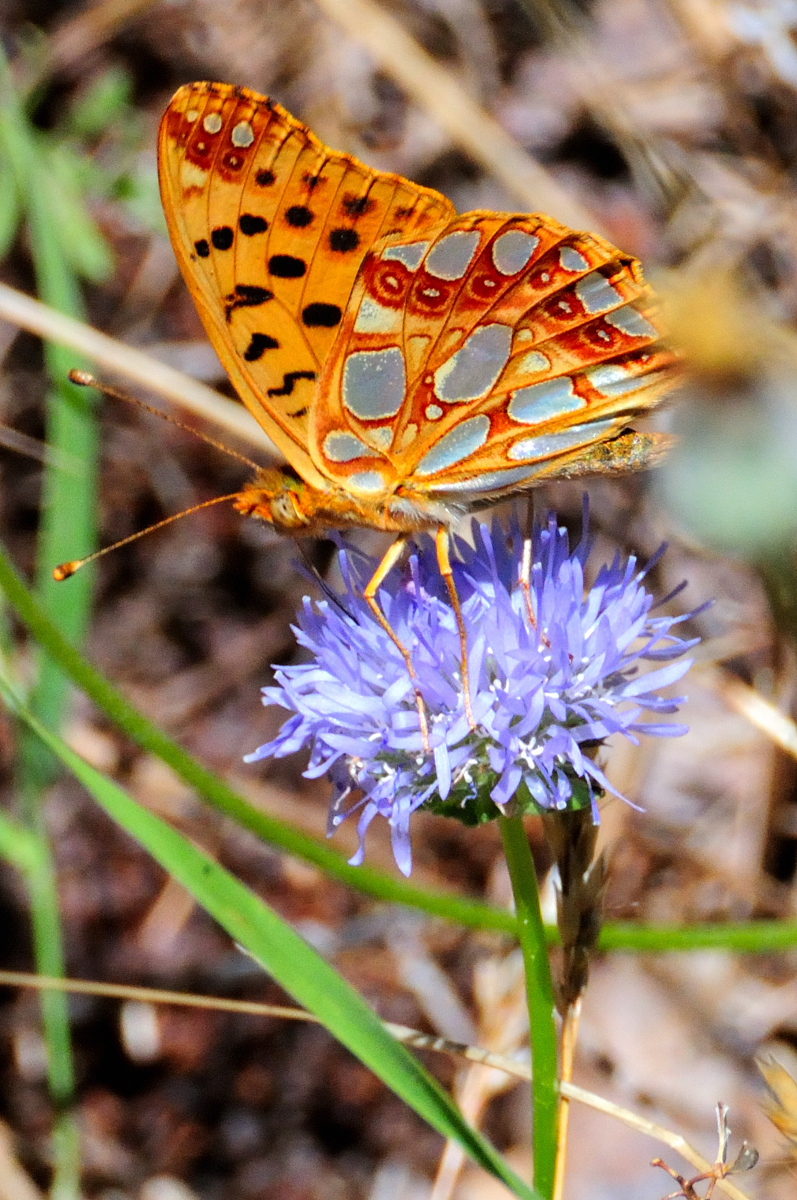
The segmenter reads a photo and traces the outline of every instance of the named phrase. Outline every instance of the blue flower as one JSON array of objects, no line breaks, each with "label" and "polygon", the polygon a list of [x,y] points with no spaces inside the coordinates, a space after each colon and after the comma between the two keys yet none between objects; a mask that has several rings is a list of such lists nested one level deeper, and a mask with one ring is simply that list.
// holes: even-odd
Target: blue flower
[{"label": "blue flower", "polygon": [[[276,670],[277,685],[263,689],[264,704],[277,704],[292,712],[276,738],[247,757],[248,762],[310,748],[309,779],[328,774],[334,783],[328,833],[350,814],[359,811],[360,846],[351,863],[362,863],[364,832],[377,814],[389,820],[396,863],[406,876],[411,870],[410,816],[420,805],[472,824],[504,814],[591,807],[597,823],[597,801],[604,792],[616,793],[595,761],[596,750],[610,734],[679,736],[687,727],[676,723],[640,720],[642,713],[673,714],[683,698],[663,698],[658,691],[680,679],[692,663],[682,655],[700,640],[678,638],[672,629],[693,614],[651,616],[654,600],[643,584],[649,567],[638,570],[635,557],[603,566],[590,590],[584,591],[584,569],[590,548],[585,507],[584,537],[571,553],[567,533],[552,514],[533,530],[527,586],[522,586],[523,538],[516,526],[507,534],[497,525],[473,524],[473,547],[458,539],[454,578],[467,632],[469,682],[476,728],[471,730],[462,699],[460,646],[454,612],[438,568],[433,539],[421,536],[406,566],[392,570],[377,598],[394,633],[409,651],[429,722],[428,748],[425,752],[413,684],[400,652],[375,619],[361,593],[377,564],[349,546],[340,546],[343,593],[314,603],[305,597],[296,635],[311,660]],[[641,661],[658,665],[640,674]]]}]

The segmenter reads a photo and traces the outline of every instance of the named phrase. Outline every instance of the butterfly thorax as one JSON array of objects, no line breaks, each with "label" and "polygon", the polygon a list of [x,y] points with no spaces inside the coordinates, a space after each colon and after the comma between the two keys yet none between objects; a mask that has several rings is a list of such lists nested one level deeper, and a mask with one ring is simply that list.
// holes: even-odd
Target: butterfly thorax
[{"label": "butterfly thorax", "polygon": [[442,525],[448,525],[459,515],[458,511],[420,496],[414,497],[407,489],[401,488],[373,497],[356,498],[350,491],[335,488],[319,489],[298,478],[288,470],[263,469],[243,487],[233,503],[238,512],[267,521],[279,531],[295,536],[314,536],[330,529],[348,526],[375,528],[390,532],[412,532],[435,529]]}]

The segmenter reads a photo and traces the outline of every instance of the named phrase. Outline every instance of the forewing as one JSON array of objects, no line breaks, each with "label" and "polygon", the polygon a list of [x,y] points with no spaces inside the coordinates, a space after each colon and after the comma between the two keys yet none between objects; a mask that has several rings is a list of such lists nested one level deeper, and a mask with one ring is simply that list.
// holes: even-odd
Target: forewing
[{"label": "forewing", "polygon": [[543,475],[610,470],[612,454],[593,455],[589,448],[616,436],[632,418],[650,408],[673,383],[674,354],[663,344],[660,320],[637,261],[597,236],[572,232],[546,216],[474,213],[461,216],[431,236],[380,242],[366,258],[340,337],[321,377],[325,401],[314,416],[311,445],[318,461],[348,487],[376,490],[379,478],[408,494],[458,498],[466,504],[521,488]]},{"label": "forewing", "polygon": [[302,477],[318,486],[323,482],[307,451],[308,415],[323,365],[338,332],[362,261],[374,242],[397,231],[430,230],[449,222],[454,211],[445,197],[396,176],[369,169],[352,157],[331,151],[276,103],[245,89],[211,83],[193,83],[178,90],[161,121],[158,156],[162,200],[176,257],[210,339],[242,400]]}]

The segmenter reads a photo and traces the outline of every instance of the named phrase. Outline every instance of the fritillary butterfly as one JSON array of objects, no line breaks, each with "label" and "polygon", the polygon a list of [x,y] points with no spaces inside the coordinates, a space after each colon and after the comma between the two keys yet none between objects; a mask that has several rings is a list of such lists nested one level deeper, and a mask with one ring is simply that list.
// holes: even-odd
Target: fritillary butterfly
[{"label": "fritillary butterfly", "polygon": [[440,564],[458,611],[448,558],[448,528],[459,514],[550,479],[639,468],[658,455],[668,439],[626,431],[627,421],[653,406],[672,383],[674,355],[662,342],[655,306],[637,261],[595,235],[574,232],[546,216],[479,211],[458,216],[446,197],[395,175],[371,169],[348,155],[332,151],[275,102],[242,88],[202,82],[179,89],[161,122],[158,158],[163,203],[175,254],[209,337],[242,400],[284,455],[290,468],[261,470],[235,499],[236,508],[295,536],[354,524],[400,533],[365,592],[376,617],[393,637],[375,599],[377,588],[401,552],[402,542],[417,530],[436,530]]}]

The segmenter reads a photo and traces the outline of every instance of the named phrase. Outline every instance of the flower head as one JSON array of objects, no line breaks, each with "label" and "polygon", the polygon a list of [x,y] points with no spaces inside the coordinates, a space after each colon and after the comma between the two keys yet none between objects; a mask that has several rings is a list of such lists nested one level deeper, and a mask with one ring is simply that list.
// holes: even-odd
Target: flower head
[{"label": "flower head", "polygon": [[[595,751],[610,734],[676,736],[687,731],[683,724],[641,721],[642,712],[673,713],[683,698],[663,698],[657,691],[681,678],[692,663],[682,655],[700,639],[681,640],[671,630],[688,616],[650,615],[655,600],[642,584],[649,567],[639,570],[634,557],[603,566],[590,590],[584,591],[584,568],[590,548],[586,533],[571,553],[567,532],[552,514],[532,532],[530,569],[523,580],[523,539],[518,530],[473,523],[474,547],[458,541],[453,574],[467,633],[467,667],[476,729],[470,727],[463,702],[461,650],[454,611],[438,568],[433,540],[423,535],[405,567],[392,570],[377,598],[393,632],[409,652],[429,720],[428,752],[424,748],[414,686],[400,651],[375,619],[361,593],[377,564],[344,545],[339,552],[344,588],[338,599],[305,600],[296,633],[311,661],[276,670],[277,685],[263,689],[264,703],[280,705],[292,712],[277,736],[246,759],[284,756],[308,745],[312,751],[306,777],[330,775],[335,789],[330,811],[329,834],[348,814],[359,812],[360,847],[352,862],[362,862],[365,830],[377,814],[389,819],[396,862],[405,875],[411,868],[409,819],[421,805],[474,824],[506,812],[538,812],[591,806],[597,822],[596,800],[607,790],[616,793],[595,761]],[[658,665],[640,674],[642,661]]]}]

